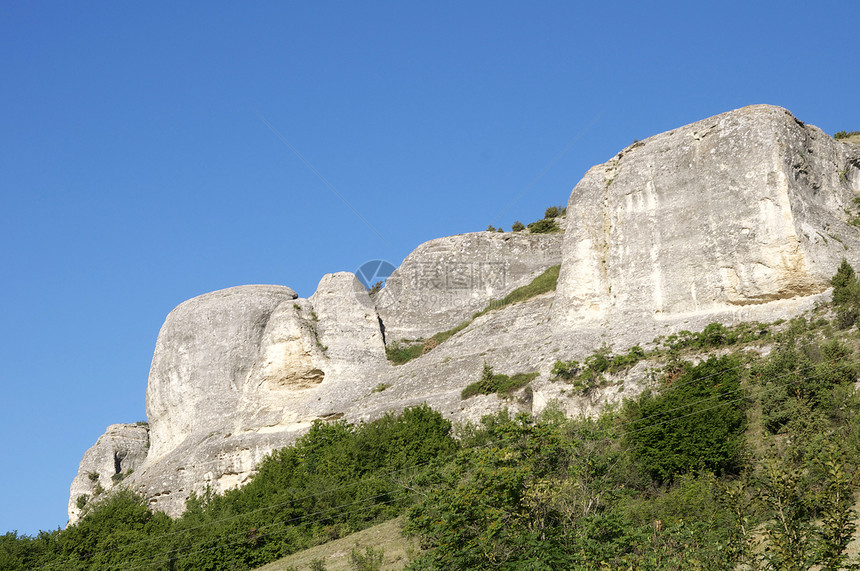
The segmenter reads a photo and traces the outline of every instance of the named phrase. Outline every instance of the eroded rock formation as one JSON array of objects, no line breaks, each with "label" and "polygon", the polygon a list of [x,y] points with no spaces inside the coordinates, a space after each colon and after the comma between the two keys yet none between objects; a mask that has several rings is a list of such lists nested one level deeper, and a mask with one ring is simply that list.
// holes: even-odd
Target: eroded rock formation
[{"label": "eroded rock formation", "polygon": [[[844,256],[856,267],[860,261],[860,228],[848,222],[860,214],[854,198],[860,195],[860,150],[838,142],[777,106],[753,106],[726,113],[635,143],[604,164],[592,168],[570,194],[564,236],[481,232],[432,240],[411,253],[373,300],[351,273],[324,275],[314,296],[304,300],[283,286],[245,286],[206,294],[185,302],[169,314],[158,337],[147,389],[148,434],[145,427],[113,425],[85,455],[72,486],[69,507],[70,522],[80,516],[79,496],[93,496],[96,480],[138,489],[154,507],[177,516],[190,492],[219,491],[247,482],[265,454],[292,441],[318,419],[370,420],[386,412],[425,402],[455,420],[475,419],[502,406],[537,411],[553,400],[572,414],[590,414],[623,395],[597,391],[586,397],[570,395],[548,379],[555,359],[580,359],[605,343],[620,349],[683,329],[697,330],[712,321],[767,320],[790,317],[828,295],[828,280]],[[490,394],[462,401],[460,391],[478,377],[485,361],[501,373],[538,371],[538,378],[511,402]],[[556,290],[473,318],[474,313],[560,262],[561,272]],[[406,339],[424,338],[466,322],[468,326],[411,362],[396,367],[385,359],[385,346]],[[623,380],[624,396],[641,390],[647,371],[635,369]]]}]

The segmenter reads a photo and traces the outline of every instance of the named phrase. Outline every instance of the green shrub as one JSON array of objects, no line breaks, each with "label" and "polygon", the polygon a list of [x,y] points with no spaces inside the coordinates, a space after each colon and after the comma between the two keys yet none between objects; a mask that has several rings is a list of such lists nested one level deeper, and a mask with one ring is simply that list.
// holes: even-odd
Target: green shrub
[{"label": "green shrub", "polygon": [[525,230],[525,226],[522,222],[518,221],[515,221],[512,226],[512,231],[515,232],[520,232],[524,230]]},{"label": "green shrub", "polygon": [[561,231],[561,229],[553,219],[545,219],[530,223],[527,227],[531,233],[535,234],[556,233]]},{"label": "green shrub", "polygon": [[377,571],[381,570],[384,558],[384,548],[376,550],[367,545],[363,554],[358,548],[353,548],[350,553],[350,569],[353,571]]},{"label": "green shrub", "polygon": [[561,215],[560,208],[556,206],[552,206],[547,208],[544,215],[545,219],[555,218]]},{"label": "green shrub", "polygon": [[492,368],[485,362],[480,380],[467,386],[461,393],[462,400],[481,394],[493,394],[508,395],[517,390],[527,385],[538,376],[538,372],[528,373],[518,373],[512,376],[501,374],[495,374]]},{"label": "green shrub", "polygon": [[368,290],[369,297],[373,297],[380,292],[383,286],[383,282],[382,281],[378,281],[372,285]]},{"label": "green shrub", "polygon": [[698,469],[705,469],[718,475],[736,470],[740,464],[743,441],[742,433],[746,422],[740,382],[741,359],[732,355],[718,358],[713,357],[694,367],[687,366],[680,378],[659,395],[646,390],[634,401],[626,402],[626,413],[629,419],[627,438],[633,449],[633,453],[645,470],[658,482],[672,481],[676,476]]},{"label": "green shrub", "polygon": [[397,365],[405,363],[421,355],[423,351],[423,339],[422,342],[413,344],[406,344],[402,342],[399,342],[387,345],[385,350],[388,360]]},{"label": "green shrub", "polygon": [[841,329],[845,329],[854,325],[860,315],[860,284],[851,265],[843,258],[840,266],[830,282],[833,288],[832,301],[837,314],[836,321],[836,326]]},{"label": "green shrub", "polygon": [[566,361],[557,360],[552,367],[551,374],[554,378],[560,378],[566,380],[571,380],[579,373],[580,363],[577,361]]},{"label": "green shrub", "polygon": [[833,135],[834,139],[846,139],[855,136],[860,135],[860,131],[854,131],[848,132],[844,131],[840,131]]}]

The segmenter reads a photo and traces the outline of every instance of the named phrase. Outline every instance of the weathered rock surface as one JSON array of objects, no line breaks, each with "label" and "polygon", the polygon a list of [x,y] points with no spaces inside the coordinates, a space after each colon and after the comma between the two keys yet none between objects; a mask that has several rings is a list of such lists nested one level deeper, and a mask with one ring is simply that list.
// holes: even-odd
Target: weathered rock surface
[{"label": "weathered rock surface", "polygon": [[80,464],[78,472],[71,485],[68,509],[70,522],[73,523],[79,519],[86,503],[106,493],[125,478],[141,467],[146,458],[150,446],[148,425],[142,424],[115,424],[107,427],[105,432],[90,449],[86,451]]},{"label": "weathered rock surface", "polygon": [[291,289],[277,286],[243,286],[207,294],[185,302],[169,314],[157,341],[147,393],[148,412],[154,443],[145,464],[127,482],[151,500],[149,504],[172,515],[179,515],[190,492],[202,493],[207,486],[217,493],[244,483],[253,475],[255,466],[270,452],[291,442],[316,419],[339,418],[372,388],[380,371],[388,368],[378,314],[368,295],[353,274],[344,272],[324,276],[311,299],[299,299]]},{"label": "weathered rock surface", "polygon": [[759,105],[732,111],[633,144],[610,161],[591,169],[571,193],[563,250],[563,261],[556,299],[555,331],[563,336],[591,327],[619,329],[632,321],[673,322],[680,320],[706,321],[740,315],[764,318],[796,309],[797,301],[826,291],[829,279],[843,257],[857,263],[860,241],[857,227],[846,224],[860,185],[857,152],[814,127],[805,125],[783,108]]},{"label": "weathered rock surface", "polygon": [[250,372],[258,361],[258,350],[270,316],[281,303],[297,298],[297,294],[289,288],[281,286],[242,286],[205,294],[182,303],[169,314],[159,333],[151,367],[147,391],[147,415],[152,428],[150,453],[154,459],[165,455],[194,432],[206,432],[222,427],[225,417],[234,417],[240,396]]},{"label": "weathered rock surface", "polygon": [[[425,402],[453,420],[474,420],[501,407],[536,412],[555,402],[569,414],[592,414],[641,390],[650,375],[645,362],[607,387],[583,395],[549,379],[554,360],[581,359],[605,344],[620,350],[682,329],[697,330],[714,321],[730,323],[791,317],[828,297],[829,278],[843,257],[860,266],[860,228],[848,223],[860,213],[853,199],[860,194],[860,148],[839,143],[778,107],[754,106],[727,113],[637,142],[603,165],[592,168],[570,194],[564,236],[481,232],[425,242],[407,257],[373,301],[351,273],[326,274],[310,299],[299,299],[289,287],[245,286],[212,293],[185,302],[168,315],[157,342],[146,397],[152,444],[144,461],[139,451],[121,458],[136,458],[133,472],[122,483],[141,491],[153,507],[178,516],[188,495],[209,486],[216,493],[246,482],[267,453],[292,442],[317,419],[370,420],[390,411]],[[402,366],[392,366],[385,358],[385,343],[429,336],[457,325],[559,262],[562,266],[557,290],[482,315],[445,342]],[[118,437],[106,435],[85,455],[69,501],[70,519],[77,518],[76,497],[94,492],[90,471],[112,481],[111,454],[120,449]],[[539,372],[530,386],[507,400],[492,394],[461,400],[461,389],[479,378],[484,362],[500,373]]]},{"label": "weathered rock surface", "polygon": [[561,262],[561,234],[539,234],[479,232],[434,239],[421,245],[409,255],[391,276],[375,301],[384,324],[387,341],[422,338],[454,327],[485,307],[490,301],[502,298],[513,290],[527,284],[548,268]]}]

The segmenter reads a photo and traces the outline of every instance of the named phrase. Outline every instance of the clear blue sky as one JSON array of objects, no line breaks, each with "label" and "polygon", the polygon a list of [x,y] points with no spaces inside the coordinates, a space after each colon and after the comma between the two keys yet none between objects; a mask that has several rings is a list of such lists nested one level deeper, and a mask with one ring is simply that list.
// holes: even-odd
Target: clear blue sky
[{"label": "clear blue sky", "polygon": [[[670,2],[288,2],[184,3],[50,2],[6,0],[0,6],[0,196],[3,313],[0,332],[0,529],[31,534],[65,525],[68,489],[82,455],[110,423],[144,420],[147,375],[157,333],[167,313],[181,301],[212,290],[249,283],[282,283],[309,297],[324,273],[354,269],[377,257],[398,264],[415,246],[431,238],[540,219],[546,206],[564,203],[582,174],[635,140],[750,103],[775,103],[829,132],[860,129],[859,3],[854,1]],[[266,125],[267,120],[370,223],[371,229]]]}]

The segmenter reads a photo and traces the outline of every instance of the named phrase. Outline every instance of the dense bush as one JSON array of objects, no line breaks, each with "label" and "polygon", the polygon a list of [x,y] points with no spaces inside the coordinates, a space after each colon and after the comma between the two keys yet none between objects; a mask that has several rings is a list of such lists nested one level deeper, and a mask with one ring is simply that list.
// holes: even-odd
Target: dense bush
[{"label": "dense bush", "polygon": [[724,356],[710,359],[693,367],[687,367],[681,376],[658,394],[646,391],[635,400],[628,402],[625,411],[630,427],[627,435],[633,454],[653,479],[659,482],[670,482],[678,475],[701,469],[720,474],[735,472],[740,466],[743,443],[742,433],[745,426],[744,399],[740,384],[741,362],[737,357]]},{"label": "dense bush", "polygon": [[555,218],[561,215],[561,208],[556,206],[550,206],[545,211],[544,218],[546,219]]},{"label": "dense bush", "polygon": [[512,231],[515,232],[520,232],[524,230],[525,230],[525,226],[522,222],[518,221],[515,221],[512,226]]},{"label": "dense bush", "polygon": [[260,464],[258,473],[247,486],[219,495],[209,492],[189,497],[186,512],[177,521],[148,509],[141,498],[128,491],[119,491],[88,507],[90,511],[80,522],[63,530],[33,538],[23,538],[11,533],[0,538],[0,569],[124,569],[129,568],[187,570],[252,569],[279,557],[398,515],[413,502],[411,490],[435,471],[434,463],[444,463],[459,447],[450,434],[451,424],[438,413],[423,405],[363,425],[318,422],[294,445],[273,453]]}]

